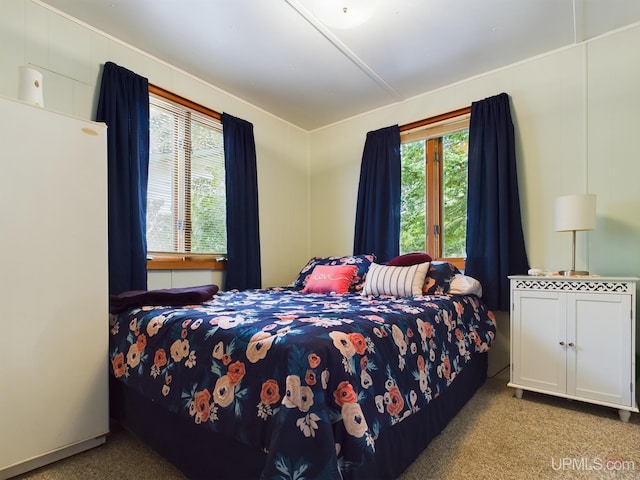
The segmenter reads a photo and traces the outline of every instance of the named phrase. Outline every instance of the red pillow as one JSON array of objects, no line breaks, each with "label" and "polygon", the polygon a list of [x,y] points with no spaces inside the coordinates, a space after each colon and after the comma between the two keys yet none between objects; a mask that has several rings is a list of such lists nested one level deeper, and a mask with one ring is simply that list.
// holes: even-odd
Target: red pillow
[{"label": "red pillow", "polygon": [[386,264],[389,266],[410,266],[427,262],[431,262],[432,258],[429,254],[420,252],[414,252],[395,257]]},{"label": "red pillow", "polygon": [[349,292],[349,288],[352,280],[357,271],[357,266],[353,265],[338,265],[334,266],[324,265],[316,265],[307,279],[306,287],[301,292],[308,293],[328,293],[333,292],[343,294]]}]

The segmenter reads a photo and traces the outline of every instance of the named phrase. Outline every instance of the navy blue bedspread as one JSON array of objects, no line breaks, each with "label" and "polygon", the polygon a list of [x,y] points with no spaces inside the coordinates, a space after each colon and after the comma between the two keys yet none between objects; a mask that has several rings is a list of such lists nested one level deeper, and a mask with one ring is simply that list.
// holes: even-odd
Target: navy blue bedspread
[{"label": "navy blue bedspread", "polygon": [[203,304],[183,307],[142,307],[110,316],[110,373],[135,390],[203,428],[225,433],[268,454],[262,478],[340,478],[340,472],[367,460],[376,450],[376,440],[381,431],[408,419],[446,388],[475,353],[488,351],[495,336],[495,317],[477,296],[366,297],[356,294],[304,294],[289,288],[222,292]]}]

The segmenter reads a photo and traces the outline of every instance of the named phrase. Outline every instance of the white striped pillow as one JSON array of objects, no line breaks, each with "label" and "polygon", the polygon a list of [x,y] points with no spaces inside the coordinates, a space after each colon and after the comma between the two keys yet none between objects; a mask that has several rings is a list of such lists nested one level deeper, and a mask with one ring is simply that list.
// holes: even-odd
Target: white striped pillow
[{"label": "white striped pillow", "polygon": [[429,266],[429,262],[409,266],[388,266],[372,263],[367,272],[365,279],[365,285],[362,292],[363,295],[382,295],[405,296],[415,296],[422,295],[422,289]]}]

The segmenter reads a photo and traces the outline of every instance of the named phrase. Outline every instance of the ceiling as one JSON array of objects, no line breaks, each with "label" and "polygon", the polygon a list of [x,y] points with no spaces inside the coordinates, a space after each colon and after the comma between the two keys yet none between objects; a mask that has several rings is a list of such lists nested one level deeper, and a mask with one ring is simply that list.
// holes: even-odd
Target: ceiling
[{"label": "ceiling", "polygon": [[57,9],[306,130],[311,130],[436,89],[443,86],[534,56],[595,37],[609,31],[640,21],[640,0],[366,0],[377,4],[375,12],[364,24],[350,29],[327,27],[314,16],[314,2],[331,0],[39,0]]}]

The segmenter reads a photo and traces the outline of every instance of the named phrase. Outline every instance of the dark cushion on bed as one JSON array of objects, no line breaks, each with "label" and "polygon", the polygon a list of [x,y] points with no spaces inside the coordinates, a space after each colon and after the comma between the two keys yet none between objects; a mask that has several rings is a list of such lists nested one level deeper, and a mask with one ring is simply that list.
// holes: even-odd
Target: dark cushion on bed
[{"label": "dark cushion on bed", "polygon": [[421,252],[412,252],[395,257],[390,260],[387,265],[390,266],[410,266],[427,262],[431,262],[432,258],[429,254]]},{"label": "dark cushion on bed", "polygon": [[364,285],[365,276],[372,262],[374,262],[376,257],[372,254],[367,254],[363,255],[342,256],[322,257],[312,257],[302,269],[296,278],[290,286],[296,289],[303,290],[305,287],[309,276],[316,265],[356,265],[357,271],[352,280],[350,285],[349,292],[353,293],[361,291]]},{"label": "dark cushion on bed", "polygon": [[451,281],[455,275],[461,273],[459,269],[453,264],[445,261],[432,261],[428,270],[423,289],[423,295],[434,295],[447,294],[449,291]]},{"label": "dark cushion on bed", "polygon": [[187,305],[198,304],[209,299],[218,292],[219,288],[216,284],[205,285],[190,287],[141,291],[137,290],[124,292],[116,295],[110,295],[110,313],[117,313],[132,308],[144,306],[183,306]]}]

